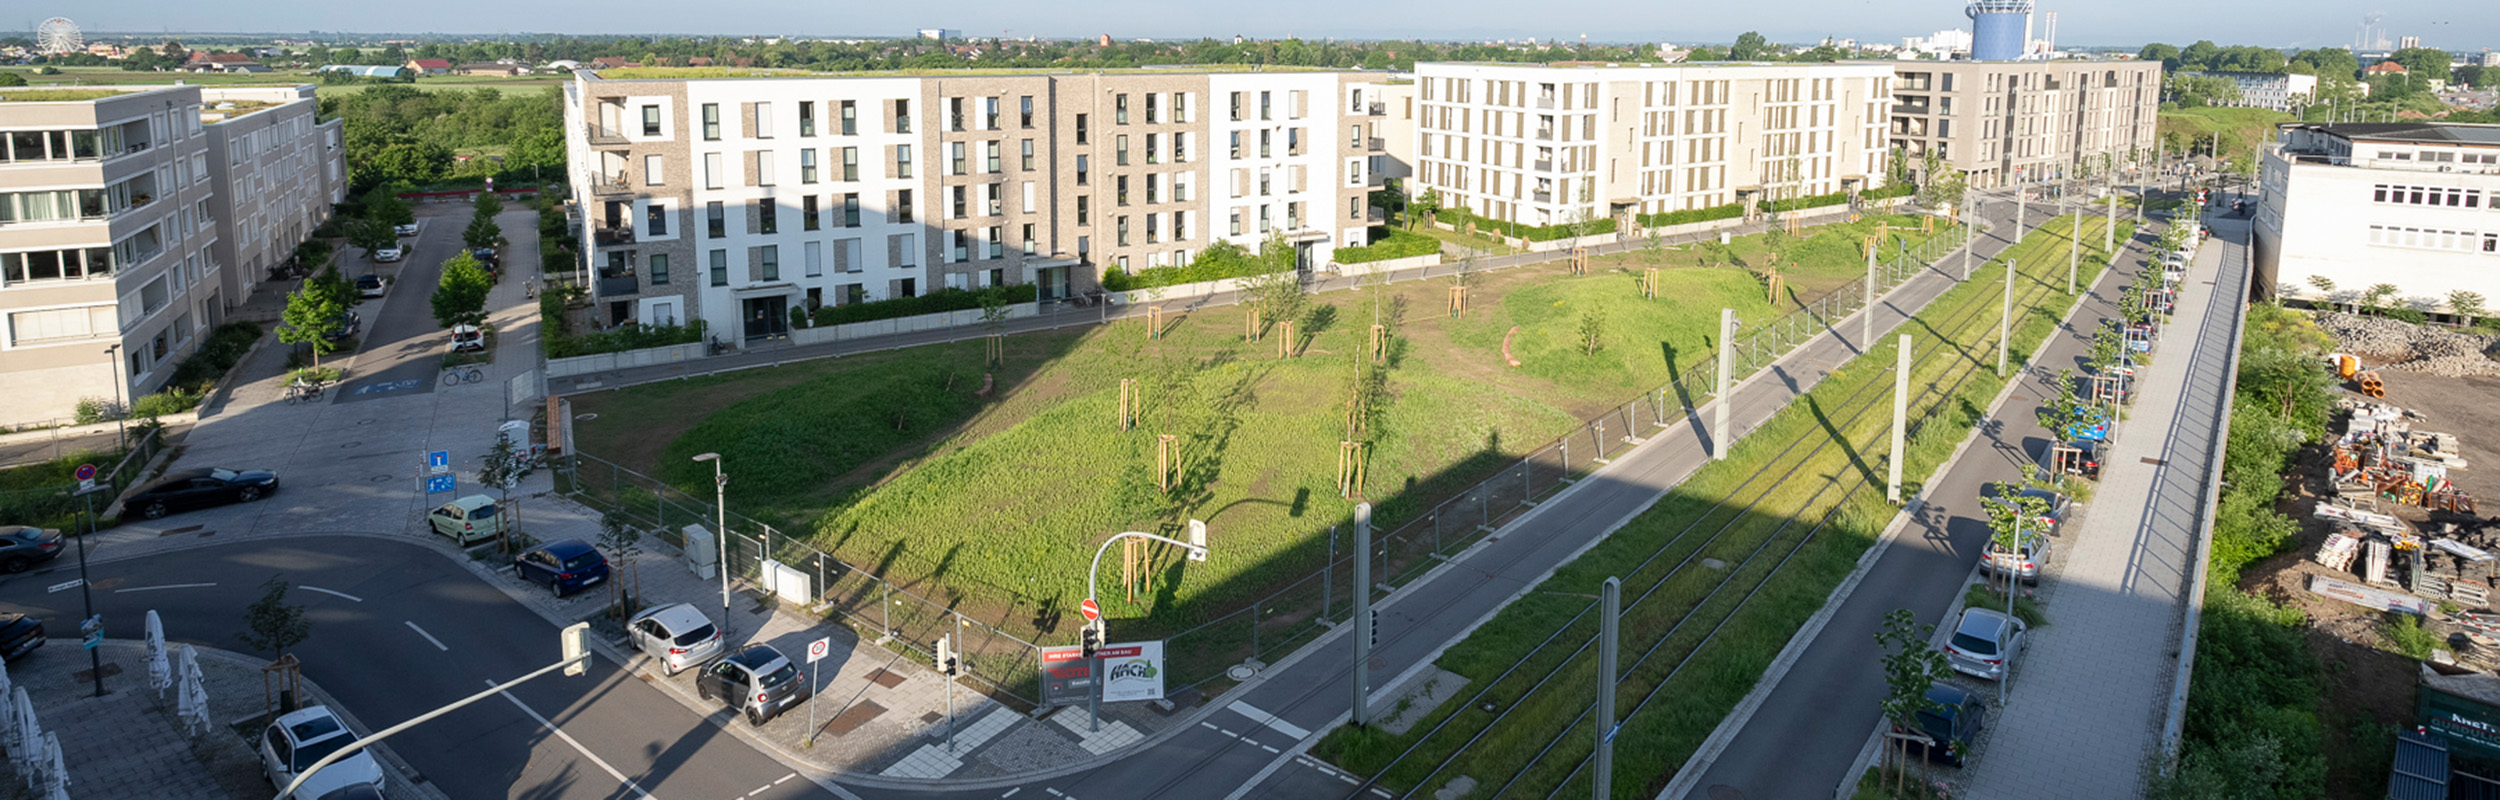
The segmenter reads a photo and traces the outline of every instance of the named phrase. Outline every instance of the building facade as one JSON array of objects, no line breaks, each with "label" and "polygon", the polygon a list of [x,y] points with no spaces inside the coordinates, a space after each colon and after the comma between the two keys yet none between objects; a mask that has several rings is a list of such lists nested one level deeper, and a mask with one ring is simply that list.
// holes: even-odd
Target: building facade
[{"label": "building facade", "polygon": [[1930,153],[1965,174],[1970,186],[1981,188],[2007,185],[2017,180],[2055,179],[2074,173],[2088,161],[2109,155],[2122,165],[2134,154],[2154,151],[2162,64],[2148,61],[1926,62],[1898,63],[1889,135],[1916,166]]},{"label": "building facade", "polygon": [[1370,165],[1382,148],[1376,129],[1378,73],[1208,72],[1137,70],[1094,73],[606,80],[582,70],[567,88],[567,122],[599,323],[671,324],[699,319],[728,342],[759,340],[785,333],[790,310],[915,296],[934,290],[1032,284],[1045,300],[1098,291],[1104,272],[1180,265],[1219,240],[1256,250],[1272,235],[1281,236],[1314,266],[1334,247],[1366,242],[1369,192],[1380,184]]},{"label": "building facade", "polygon": [[1539,226],[1612,218],[1626,224],[1633,215],[1871,188],[1884,172],[1886,114],[1894,72],[1889,64],[1522,65],[1463,63],[1418,63],[1413,193],[1435,192],[1442,208],[1464,208],[1483,217]]},{"label": "building facade", "polygon": [[2317,76],[2290,73],[2216,72],[2187,73],[2231,80],[2238,90],[2238,98],[2216,105],[2262,108],[2288,113],[2295,113],[2309,104],[2316,95]]},{"label": "building facade", "polygon": [[[344,201],[347,186],[341,120],[320,121],[312,84],[280,87],[201,88],[202,113],[212,155],[208,169],[216,190],[209,196],[210,214],[219,228],[211,250],[214,263],[222,265],[218,287],[223,309],[229,309],[251,298],[271,269],[288,261],[296,247],[330,217],[336,203]],[[222,309],[207,322],[212,326],[222,320]]]},{"label": "building facade", "polygon": [[2351,303],[2376,284],[2396,286],[2392,304],[2437,313],[2449,313],[2448,293],[2467,290],[2488,298],[2500,298],[2500,126],[2438,123],[2367,123],[2363,124],[2286,124],[2264,155],[2255,223],[2256,293],[2317,302]]}]

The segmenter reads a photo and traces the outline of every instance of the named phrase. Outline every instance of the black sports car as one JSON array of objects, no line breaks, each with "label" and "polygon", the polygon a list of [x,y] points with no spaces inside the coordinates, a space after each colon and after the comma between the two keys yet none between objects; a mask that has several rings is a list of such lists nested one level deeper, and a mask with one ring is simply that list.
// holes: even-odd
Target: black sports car
[{"label": "black sports car", "polygon": [[126,511],[148,519],[159,518],[169,512],[231,503],[255,501],[277,491],[278,479],[274,472],[263,470],[238,471],[220,468],[207,468],[172,472],[128,498],[123,504]]}]

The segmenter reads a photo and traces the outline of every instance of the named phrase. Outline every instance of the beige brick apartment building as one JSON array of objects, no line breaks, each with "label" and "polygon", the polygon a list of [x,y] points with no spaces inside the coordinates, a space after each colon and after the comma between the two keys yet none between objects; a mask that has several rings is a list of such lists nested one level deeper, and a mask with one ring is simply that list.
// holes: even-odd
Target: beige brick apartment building
[{"label": "beige brick apartment building", "polygon": [[2123,167],[2133,152],[2149,156],[2154,149],[2162,64],[2156,61],[1990,62],[1904,62],[1897,65],[1890,135],[1920,164],[1930,151],[1965,173],[1972,187],[2006,186],[2020,169],[2027,180],[2053,179],[2072,174],[2077,165],[2105,154],[2114,156]]}]

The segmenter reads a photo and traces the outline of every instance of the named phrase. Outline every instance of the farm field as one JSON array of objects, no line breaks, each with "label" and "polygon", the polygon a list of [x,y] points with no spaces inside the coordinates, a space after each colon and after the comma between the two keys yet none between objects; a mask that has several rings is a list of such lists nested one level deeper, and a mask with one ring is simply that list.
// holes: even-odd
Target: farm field
[{"label": "farm field", "polygon": [[[1295,325],[1295,358],[1277,357],[1282,331],[1270,322],[1260,342],[1245,342],[1247,307],[1174,312],[1159,340],[1140,322],[1008,337],[1004,366],[986,371],[984,341],[970,341],[633,387],[573,398],[581,450],[708,496],[711,468],[688,460],[701,451],[723,453],[731,509],[812,537],[830,552],[1003,628],[1050,633],[1082,594],[1094,543],[1117,530],[1174,531],[1191,518],[1208,522],[1213,555],[1185,566],[1177,551],[1155,554],[1152,583],[1136,596],[1106,591],[1105,612],[1142,637],[1184,628],[1321,567],[1328,533],[1352,508],[1336,489],[1339,443],[1350,438],[1368,446],[1366,491],[1385,530],[1709,356],[1721,306],[1754,321],[1774,318],[1760,279],[1749,269],[1693,266],[1762,259],[1779,246],[1789,309],[1864,274],[1861,245],[1878,220],[1813,228],[1775,244],[1741,237],[1724,252],[1644,251],[1593,260],[1587,275],[1569,276],[1560,263],[1469,274],[1470,312],[1458,319],[1446,312],[1451,283],[1440,278],[1309,297]],[[1360,431],[1348,437],[1348,401],[1359,379],[1379,387]],[[1177,484],[1167,492],[1156,484],[1157,436],[1175,436]],[[1134,379],[1143,401],[1133,430],[1115,421],[1122,379]],[[1658,301],[1639,297],[1640,269],[1661,266]],[[1381,325],[1388,347],[1377,365],[1366,354],[1373,324]],[[1582,326],[1600,316],[1600,349],[1588,354]],[[1916,244],[1915,218],[1886,219]],[[1521,367],[1503,362],[1504,338]]]},{"label": "farm field", "polygon": [[[1360,776],[1373,776],[1391,792],[1434,793],[1462,772],[1477,781],[1479,796],[1585,796],[1597,675],[1595,594],[1608,576],[1623,579],[1621,731],[1616,740],[1615,784],[1621,796],[1654,794],[1754,683],[1758,675],[1896,514],[1882,491],[1896,353],[1889,335],[1873,352],[1850,362],[1660,501],[1447,651],[1436,665],[1468,679],[1465,689],[1401,735],[1348,727],[1332,732],[1312,752]],[[1900,330],[1914,337],[1904,495],[1947,459],[2004,384],[1993,370],[2004,275],[2000,261],[1944,294]],[[2076,298],[2066,294],[2064,260],[2077,219],[2057,218],[1999,256],[2018,260],[2011,369],[2055,329]],[[2086,253],[2098,256],[2104,220],[2091,216],[2079,228]],[[2087,282],[2102,269],[2089,255],[2079,276]]]}]

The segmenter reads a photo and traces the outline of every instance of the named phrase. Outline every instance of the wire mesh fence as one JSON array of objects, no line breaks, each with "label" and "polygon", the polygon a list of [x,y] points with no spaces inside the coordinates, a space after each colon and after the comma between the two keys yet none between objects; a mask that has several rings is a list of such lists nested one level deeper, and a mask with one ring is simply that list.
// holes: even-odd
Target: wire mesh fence
[{"label": "wire mesh fence", "polygon": [[[57,484],[0,491],[0,519],[46,527],[57,525],[73,535],[82,531],[77,519],[87,510],[85,502],[78,498],[79,484],[74,477],[63,475]],[[139,426],[127,448],[119,452],[92,452],[90,463],[100,467],[95,481],[99,487],[110,487],[108,491],[95,496],[96,512],[105,512],[104,505],[144,479],[147,466],[163,447],[161,429],[155,426]],[[28,470],[47,469],[42,463],[17,467]]]}]

